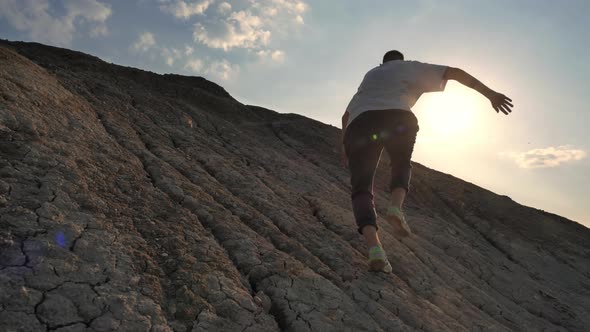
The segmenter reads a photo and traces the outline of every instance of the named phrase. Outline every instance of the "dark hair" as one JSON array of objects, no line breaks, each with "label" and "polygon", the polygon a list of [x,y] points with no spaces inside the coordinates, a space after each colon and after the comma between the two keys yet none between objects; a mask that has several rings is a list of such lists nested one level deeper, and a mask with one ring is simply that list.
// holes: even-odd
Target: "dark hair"
[{"label": "dark hair", "polygon": [[396,50],[390,50],[392,51],[388,51],[383,57],[383,63],[390,61],[397,60],[404,60],[404,55],[400,52]]}]

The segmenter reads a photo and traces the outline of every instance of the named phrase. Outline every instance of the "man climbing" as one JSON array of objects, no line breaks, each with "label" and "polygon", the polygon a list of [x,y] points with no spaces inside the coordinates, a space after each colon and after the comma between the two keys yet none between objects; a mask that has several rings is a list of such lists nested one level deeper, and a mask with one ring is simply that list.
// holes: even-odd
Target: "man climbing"
[{"label": "man climbing", "polygon": [[509,115],[512,106],[511,99],[490,89],[478,80],[461,69],[412,61],[404,61],[403,53],[393,50],[384,55],[382,64],[370,70],[365,76],[356,93],[350,102],[342,118],[342,158],[344,166],[350,169],[352,190],[351,195],[354,215],[358,226],[358,232],[362,234],[369,246],[369,270],[391,272],[392,268],[381,245],[378,235],[377,218],[373,198],[373,179],[383,148],[387,151],[391,161],[391,180],[389,186],[391,197],[390,205],[386,211],[385,219],[392,224],[396,236],[401,237],[408,236],[411,232],[403,214],[402,205],[409,188],[411,172],[411,158],[417,133],[419,129],[417,119],[410,109],[422,94],[428,92],[443,91],[448,80],[454,80],[477,91],[489,99],[494,110]]}]

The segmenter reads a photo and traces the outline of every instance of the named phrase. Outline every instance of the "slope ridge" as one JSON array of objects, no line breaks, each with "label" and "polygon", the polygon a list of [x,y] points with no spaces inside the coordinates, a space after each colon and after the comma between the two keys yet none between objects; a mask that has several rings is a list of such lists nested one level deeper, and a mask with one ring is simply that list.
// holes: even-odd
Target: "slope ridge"
[{"label": "slope ridge", "polygon": [[[380,220],[384,243],[394,264],[391,276],[365,272],[365,250],[351,217],[347,171],[339,167],[335,148],[340,130],[298,115],[281,114],[259,107],[242,105],[217,85],[200,78],[156,74],[109,64],[91,56],[38,44],[0,42],[0,186],[0,328],[41,330],[78,329],[102,330],[117,329],[272,331],[276,330],[463,331],[528,331],[532,330],[583,331],[590,327],[587,309],[590,305],[590,231],[575,222],[527,207],[456,178],[415,164],[413,186],[406,210],[416,236],[399,241],[392,236],[391,227]],[[385,207],[386,161],[376,173],[377,206]]]}]

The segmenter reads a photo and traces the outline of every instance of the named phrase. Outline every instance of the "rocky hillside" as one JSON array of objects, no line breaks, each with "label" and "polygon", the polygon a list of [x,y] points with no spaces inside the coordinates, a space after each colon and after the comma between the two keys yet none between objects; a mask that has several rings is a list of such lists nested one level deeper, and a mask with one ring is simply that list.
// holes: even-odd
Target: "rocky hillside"
[{"label": "rocky hillside", "polygon": [[[393,264],[393,274],[366,272],[366,248],[356,230],[351,210],[348,172],[340,166],[336,147],[340,129],[297,115],[285,114],[239,103],[221,87],[202,78],[165,75],[109,64],[87,54],[35,44],[1,41],[0,46],[0,331],[418,331],[590,331],[590,230],[570,220],[521,205],[508,198],[417,164],[407,207],[408,218],[415,234],[401,241],[391,236],[391,227],[379,219],[385,247]],[[378,213],[385,207],[386,161],[377,172]]]}]

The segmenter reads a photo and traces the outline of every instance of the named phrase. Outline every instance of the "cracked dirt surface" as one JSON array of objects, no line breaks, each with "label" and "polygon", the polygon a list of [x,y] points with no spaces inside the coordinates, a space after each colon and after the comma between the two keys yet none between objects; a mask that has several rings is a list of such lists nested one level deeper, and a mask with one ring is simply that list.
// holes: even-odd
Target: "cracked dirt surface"
[{"label": "cracked dirt surface", "polygon": [[[393,266],[392,275],[366,272],[366,249],[357,232],[351,211],[347,170],[340,168],[336,151],[339,129],[297,115],[281,114],[259,107],[242,105],[218,86],[201,78],[157,74],[109,64],[82,53],[35,44],[1,41],[0,50],[0,331],[437,331],[590,331],[590,230],[567,219],[527,207],[456,178],[415,164],[412,190],[407,205],[408,220],[416,234],[400,241],[392,236],[392,228],[380,219],[383,241]],[[375,176],[378,212],[385,206],[386,160]]]}]

